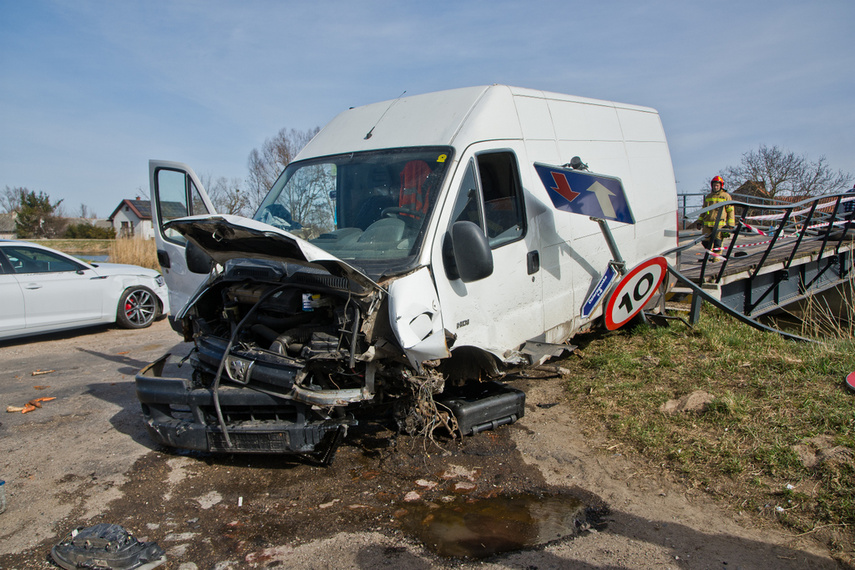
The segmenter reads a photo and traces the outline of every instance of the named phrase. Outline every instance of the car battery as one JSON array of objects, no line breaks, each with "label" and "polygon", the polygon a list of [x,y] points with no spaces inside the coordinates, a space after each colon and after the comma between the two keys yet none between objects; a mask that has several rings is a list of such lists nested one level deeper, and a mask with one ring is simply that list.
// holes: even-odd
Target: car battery
[{"label": "car battery", "polygon": [[490,381],[452,389],[437,398],[437,402],[449,408],[456,418],[460,432],[464,435],[474,435],[482,431],[496,428],[501,425],[512,424],[524,415],[525,399],[525,392],[500,383]]}]

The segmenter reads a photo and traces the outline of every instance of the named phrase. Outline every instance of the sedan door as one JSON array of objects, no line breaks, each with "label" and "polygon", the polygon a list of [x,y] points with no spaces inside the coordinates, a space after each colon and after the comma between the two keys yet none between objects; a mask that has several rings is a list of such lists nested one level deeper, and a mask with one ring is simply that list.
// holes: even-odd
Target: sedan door
[{"label": "sedan door", "polygon": [[0,338],[13,335],[17,331],[23,331],[26,325],[23,293],[10,265],[0,253],[0,301]]},{"label": "sedan door", "polygon": [[21,246],[10,246],[2,248],[14,271],[23,296],[23,303],[26,313],[26,331],[43,331],[99,322],[112,319],[104,315],[103,300],[105,280],[85,265],[58,254],[40,249]]}]

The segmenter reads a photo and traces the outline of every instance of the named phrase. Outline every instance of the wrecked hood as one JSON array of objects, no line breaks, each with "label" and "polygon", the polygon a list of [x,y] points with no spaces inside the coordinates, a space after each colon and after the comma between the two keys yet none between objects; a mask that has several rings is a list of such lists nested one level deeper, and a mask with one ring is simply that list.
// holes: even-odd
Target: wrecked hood
[{"label": "wrecked hood", "polygon": [[181,218],[167,222],[164,227],[177,231],[203,250],[218,264],[224,265],[226,261],[237,258],[247,258],[266,259],[320,268],[335,276],[346,278],[363,289],[364,293],[383,289],[360,270],[320,248],[288,232],[258,221],[233,215],[207,215]]}]

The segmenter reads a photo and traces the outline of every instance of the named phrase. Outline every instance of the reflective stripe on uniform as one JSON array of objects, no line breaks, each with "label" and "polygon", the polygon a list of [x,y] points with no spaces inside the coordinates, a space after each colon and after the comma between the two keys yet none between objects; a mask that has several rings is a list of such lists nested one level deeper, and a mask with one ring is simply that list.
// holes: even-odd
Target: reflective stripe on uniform
[{"label": "reflective stripe on uniform", "polygon": [[[703,206],[704,208],[712,206],[716,204],[732,200],[731,196],[723,191],[709,194],[705,197]],[[735,208],[731,205],[725,207],[725,211],[720,225],[735,226]],[[701,215],[705,226],[711,227],[715,226],[718,216],[718,211],[714,210]]]}]

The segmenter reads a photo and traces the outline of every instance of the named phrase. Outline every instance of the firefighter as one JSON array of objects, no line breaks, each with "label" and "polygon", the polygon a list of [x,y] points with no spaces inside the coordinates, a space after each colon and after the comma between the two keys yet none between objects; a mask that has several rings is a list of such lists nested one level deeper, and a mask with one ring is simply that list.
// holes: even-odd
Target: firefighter
[{"label": "firefighter", "polygon": [[[729,237],[728,233],[719,231],[713,240],[713,230],[719,217],[720,210],[712,210],[701,215],[695,226],[702,230],[706,237],[702,242],[703,246],[714,253],[720,253],[722,249],[722,239]],[[703,204],[704,208],[732,200],[731,196],[724,190],[724,179],[720,176],[716,176],[710,181],[711,191],[705,198]],[[735,227],[735,210],[733,205],[727,205],[722,213],[719,222],[719,229]]]}]

